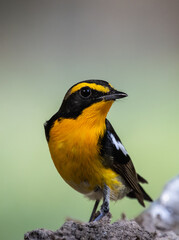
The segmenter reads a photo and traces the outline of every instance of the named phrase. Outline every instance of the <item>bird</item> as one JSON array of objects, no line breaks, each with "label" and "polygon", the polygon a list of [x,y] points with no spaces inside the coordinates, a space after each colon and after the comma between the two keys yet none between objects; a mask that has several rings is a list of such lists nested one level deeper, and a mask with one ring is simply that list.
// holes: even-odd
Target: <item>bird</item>
[{"label": "bird", "polygon": [[[126,93],[116,90],[109,82],[102,80],[91,79],[75,83],[67,92],[58,111],[44,124],[46,138],[47,140],[51,157],[57,170],[66,183],[76,190],[95,202],[89,221],[100,221],[109,211],[110,200],[116,201],[126,196],[130,198],[136,198],[141,205],[145,208],[144,200],[152,201],[151,197],[146,192],[139,183],[148,183],[144,178],[137,174],[131,159],[117,134],[108,119],[106,118],[109,110],[115,101],[128,96]],[[97,211],[100,200],[102,203],[99,211]]]}]

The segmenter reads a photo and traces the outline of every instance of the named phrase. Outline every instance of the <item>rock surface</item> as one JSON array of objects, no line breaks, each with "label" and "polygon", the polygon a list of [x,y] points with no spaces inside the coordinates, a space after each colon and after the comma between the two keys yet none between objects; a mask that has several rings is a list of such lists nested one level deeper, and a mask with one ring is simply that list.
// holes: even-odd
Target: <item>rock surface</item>
[{"label": "rock surface", "polygon": [[110,223],[111,217],[110,213],[99,222],[83,223],[78,222],[73,220],[66,221],[58,230],[52,231],[44,229],[40,229],[28,232],[24,235],[24,240],[85,240],[101,240],[105,239],[116,240],[179,240],[179,236],[170,229],[166,228],[164,225],[160,224],[159,225],[160,219],[158,220],[157,225],[153,220],[149,213],[144,213],[142,214],[134,220],[119,220],[111,224]]}]

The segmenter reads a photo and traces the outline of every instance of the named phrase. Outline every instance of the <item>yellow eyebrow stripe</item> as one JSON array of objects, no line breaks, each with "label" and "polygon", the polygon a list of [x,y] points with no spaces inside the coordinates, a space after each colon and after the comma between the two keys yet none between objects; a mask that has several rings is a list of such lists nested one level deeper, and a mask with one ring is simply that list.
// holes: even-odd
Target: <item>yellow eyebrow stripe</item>
[{"label": "yellow eyebrow stripe", "polygon": [[73,93],[79,90],[84,87],[90,87],[92,89],[106,93],[110,91],[111,90],[107,87],[104,87],[104,86],[93,83],[87,83],[83,82],[85,83],[80,83],[75,86],[72,88],[70,93],[72,94]]}]

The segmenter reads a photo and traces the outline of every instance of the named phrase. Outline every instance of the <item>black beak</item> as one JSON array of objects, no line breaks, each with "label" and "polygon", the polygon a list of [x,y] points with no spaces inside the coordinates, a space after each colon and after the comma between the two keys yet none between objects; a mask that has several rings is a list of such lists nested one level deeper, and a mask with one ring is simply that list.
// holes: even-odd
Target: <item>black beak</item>
[{"label": "black beak", "polygon": [[112,90],[105,95],[100,98],[104,98],[102,99],[106,101],[114,100],[126,97],[128,96],[126,93],[118,91],[113,89],[114,90]]}]

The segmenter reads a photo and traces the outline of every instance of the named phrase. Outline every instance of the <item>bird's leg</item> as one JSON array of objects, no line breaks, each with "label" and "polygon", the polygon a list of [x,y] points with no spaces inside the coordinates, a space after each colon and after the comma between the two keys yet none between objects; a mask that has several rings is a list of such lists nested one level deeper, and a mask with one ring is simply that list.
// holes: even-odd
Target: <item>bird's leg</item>
[{"label": "bird's leg", "polygon": [[100,212],[98,216],[94,221],[98,221],[103,217],[109,212],[109,208],[110,196],[110,188],[106,185],[104,185],[103,194],[103,204],[101,206]]},{"label": "bird's leg", "polygon": [[95,214],[100,201],[101,200],[96,200],[94,205],[93,210],[90,217],[89,221],[90,223],[93,219]]}]

